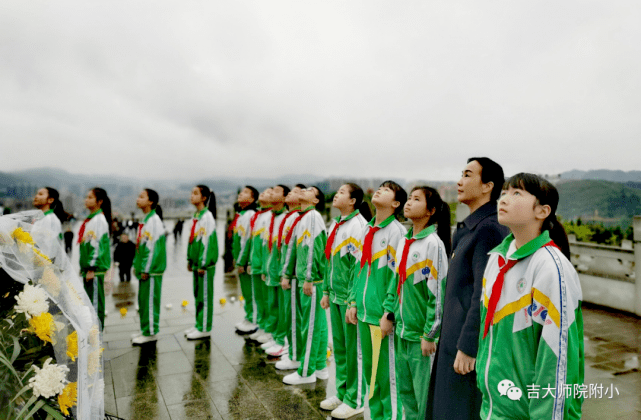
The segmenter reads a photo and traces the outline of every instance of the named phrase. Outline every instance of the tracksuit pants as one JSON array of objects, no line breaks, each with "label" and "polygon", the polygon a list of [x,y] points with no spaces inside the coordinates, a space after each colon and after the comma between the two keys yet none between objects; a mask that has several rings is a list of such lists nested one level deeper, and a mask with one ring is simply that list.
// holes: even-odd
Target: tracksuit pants
[{"label": "tracksuit pants", "polygon": [[384,420],[402,420],[402,408],[397,386],[396,370],[395,361],[396,355],[395,344],[395,333],[393,329],[389,335],[382,339],[375,380],[374,384],[370,383],[372,375],[373,361],[373,353],[372,338],[369,324],[359,320],[358,325],[360,333],[361,344],[363,351],[364,371],[368,384],[368,388],[372,385],[374,389],[372,398],[369,399],[369,404],[370,418]]},{"label": "tracksuit pants", "polygon": [[101,331],[104,330],[105,304],[104,277],[105,273],[95,273],[93,280],[88,281],[84,277],[83,282],[84,288],[95,310],[100,321],[100,325]]},{"label": "tracksuit pants", "polygon": [[324,369],[327,365],[327,354],[328,332],[327,321],[325,312],[320,305],[320,301],[323,295],[321,282],[313,285],[312,295],[308,296],[303,293],[303,286],[298,286],[300,307],[298,320],[300,321],[302,352],[300,358],[301,365],[298,369],[298,374],[302,377],[311,376],[315,371]]},{"label": "tracksuit pants", "polygon": [[358,409],[364,406],[367,389],[363,367],[363,355],[360,340],[360,333],[357,325],[346,323],[345,316],[348,305],[341,305],[330,302],[330,315],[332,330],[335,363],[336,367],[336,383],[337,397],[344,403],[355,409]]},{"label": "tracksuit pants", "polygon": [[257,314],[256,315],[256,322],[261,330],[265,330],[266,324],[266,287],[261,274],[252,274],[252,279],[254,299],[256,303]]},{"label": "tracksuit pants", "polygon": [[143,336],[150,336],[159,333],[159,323],[161,303],[162,281],[162,275],[150,275],[149,280],[139,280],[138,303],[141,329]]},{"label": "tracksuit pants", "polygon": [[255,299],[255,296],[253,292],[253,287],[252,276],[245,272],[243,273],[239,273],[239,279],[242,293],[244,300],[245,319],[250,322],[256,324],[257,322],[257,311]]},{"label": "tracksuit pants", "polygon": [[291,322],[288,322],[288,313],[291,319],[291,294],[290,290],[283,290],[281,286],[278,286],[278,300],[277,304],[278,318],[278,323],[276,331],[272,335],[274,340],[278,345],[283,346],[287,344],[288,336],[291,330]]},{"label": "tracksuit pants", "polygon": [[433,355],[426,357],[422,355],[421,342],[416,342],[410,341],[397,337],[397,344],[396,363],[398,378],[398,387],[403,409],[407,419],[417,419],[421,420],[425,419],[426,408],[430,381],[432,361]]},{"label": "tracksuit pants", "polygon": [[213,316],[214,310],[213,306],[214,292],[214,287],[213,285],[215,273],[215,266],[206,269],[204,275],[198,275],[195,269],[193,273],[193,286],[196,305],[196,321],[195,326],[198,331],[203,332],[210,332],[213,326]]},{"label": "tracksuit pants", "polygon": [[302,290],[299,292],[298,282],[296,278],[292,278],[290,281],[291,288],[283,291],[285,297],[281,309],[281,319],[285,319],[285,327],[287,331],[287,340],[289,344],[288,356],[290,360],[295,361],[300,360],[301,345],[300,332],[300,325],[298,320],[299,302],[299,294]]},{"label": "tracksuit pants", "polygon": [[281,295],[282,289],[280,285],[276,286],[266,286],[267,296],[266,302],[265,325],[265,331],[273,336],[272,337],[277,344],[283,345],[286,332],[286,330],[279,328],[279,304],[282,300]]}]

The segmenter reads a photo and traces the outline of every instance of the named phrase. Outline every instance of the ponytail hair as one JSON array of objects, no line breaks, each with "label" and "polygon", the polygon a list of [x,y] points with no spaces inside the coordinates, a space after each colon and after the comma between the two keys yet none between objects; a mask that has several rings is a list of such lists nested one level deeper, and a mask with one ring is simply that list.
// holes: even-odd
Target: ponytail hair
[{"label": "ponytail hair", "polygon": [[205,205],[212,214],[215,220],[217,219],[217,213],[216,200],[215,193],[206,186],[204,185],[196,185],[200,190],[202,196],[206,198]]},{"label": "ponytail hair", "polygon": [[559,199],[559,193],[555,186],[545,179],[534,174],[528,173],[518,173],[507,180],[503,186],[503,190],[507,190],[509,187],[523,189],[537,198],[537,204],[549,206],[551,210],[550,214],[544,221],[541,228],[541,232],[548,230],[552,241],[559,247],[561,251],[569,260],[571,256],[569,242],[564,227],[558,220],[556,215]]},{"label": "ponytail hair", "polygon": [[54,200],[50,207],[56,217],[63,223],[68,220],[69,216],[64,210],[63,204],[61,202],[59,198],[59,192],[55,189],[51,187],[44,187],[48,192],[48,197]]},{"label": "ponytail hair", "polygon": [[355,199],[354,208],[359,210],[360,214],[369,222],[372,218],[372,213],[368,203],[364,201],[364,192],[362,188],[358,185],[354,183],[346,183],[346,185],[350,191],[350,198]]},{"label": "ponytail hair", "polygon": [[428,210],[434,209],[434,213],[430,218],[428,222],[428,226],[435,224],[437,225],[436,233],[444,244],[448,258],[451,253],[451,227],[450,223],[451,219],[449,205],[443,201],[437,190],[428,186],[418,186],[413,188],[411,192],[418,190],[421,190],[425,195],[427,211]]},{"label": "ponytail hair", "polygon": [[151,205],[152,210],[155,210],[160,219],[163,220],[163,214],[161,206],[157,203],[159,203],[159,197],[158,193],[154,190],[153,189],[145,188],[144,190],[147,192],[148,198],[153,204]]},{"label": "ponytail hair", "polygon": [[257,210],[258,206],[258,199],[259,193],[258,191],[255,187],[248,185],[243,188],[245,188],[249,189],[252,193],[253,202],[247,206],[244,210]]},{"label": "ponytail hair", "polygon": [[110,237],[112,232],[112,211],[111,202],[105,190],[99,187],[96,187],[92,189],[97,201],[101,201],[102,203],[100,207],[107,221],[108,225],[108,230]]},{"label": "ponytail hair", "polygon": [[318,199],[318,203],[315,205],[315,209],[320,212],[322,212],[325,210],[326,206],[325,200],[325,196],[322,190],[317,186],[311,186],[317,191],[315,199],[316,198]]}]

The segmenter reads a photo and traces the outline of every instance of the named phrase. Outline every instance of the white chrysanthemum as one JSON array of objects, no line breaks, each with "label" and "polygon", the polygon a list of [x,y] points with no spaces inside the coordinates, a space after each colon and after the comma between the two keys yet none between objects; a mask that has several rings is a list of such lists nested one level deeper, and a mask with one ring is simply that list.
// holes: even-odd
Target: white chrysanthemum
[{"label": "white chrysanthemum", "polygon": [[40,282],[49,292],[53,296],[58,296],[61,290],[61,284],[57,277],[54,273],[53,268],[47,267],[44,271]]},{"label": "white chrysanthemum", "polygon": [[44,312],[48,312],[49,305],[45,291],[38,285],[34,286],[27,284],[25,284],[24,290],[14,297],[17,301],[15,308],[18,313],[25,313],[27,319],[40,315]]},{"label": "white chrysanthemum", "polygon": [[100,349],[90,352],[88,358],[88,372],[89,376],[93,376],[97,372],[101,371],[102,363],[101,353],[105,349],[101,348]]},{"label": "white chrysanthemum", "polygon": [[64,365],[49,364],[53,360],[49,357],[45,362],[42,368],[35,366],[36,375],[29,380],[30,386],[33,390],[34,396],[39,397],[50,398],[58,395],[63,391],[67,381],[66,378],[69,369]]},{"label": "white chrysanthemum", "polygon": [[99,347],[100,343],[99,329],[97,325],[93,325],[90,330],[89,333],[89,337],[90,345],[95,348]]}]

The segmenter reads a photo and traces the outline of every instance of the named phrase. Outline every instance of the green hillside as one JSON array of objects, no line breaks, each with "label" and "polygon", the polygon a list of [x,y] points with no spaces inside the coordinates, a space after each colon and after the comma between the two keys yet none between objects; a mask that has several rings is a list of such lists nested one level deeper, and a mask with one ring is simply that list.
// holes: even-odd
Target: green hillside
[{"label": "green hillside", "polygon": [[616,224],[630,225],[633,215],[641,215],[641,190],[628,187],[621,183],[597,180],[580,180],[561,183],[557,185],[560,195],[560,201],[557,213],[564,219],[569,220],[580,218],[586,219],[594,216],[597,209],[599,217],[607,219],[620,219],[618,223],[613,221],[605,221],[606,224]]}]

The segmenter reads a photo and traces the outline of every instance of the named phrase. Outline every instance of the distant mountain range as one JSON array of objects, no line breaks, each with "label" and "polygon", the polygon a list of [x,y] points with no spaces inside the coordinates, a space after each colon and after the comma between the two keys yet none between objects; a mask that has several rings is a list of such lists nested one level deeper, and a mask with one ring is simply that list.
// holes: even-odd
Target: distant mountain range
[{"label": "distant mountain range", "polygon": [[587,171],[573,170],[561,173],[561,179],[590,180],[600,180],[623,183],[641,183],[641,171],[627,171],[598,169],[600,170],[591,170]]}]

